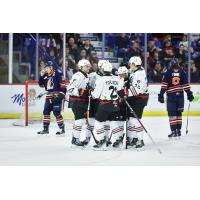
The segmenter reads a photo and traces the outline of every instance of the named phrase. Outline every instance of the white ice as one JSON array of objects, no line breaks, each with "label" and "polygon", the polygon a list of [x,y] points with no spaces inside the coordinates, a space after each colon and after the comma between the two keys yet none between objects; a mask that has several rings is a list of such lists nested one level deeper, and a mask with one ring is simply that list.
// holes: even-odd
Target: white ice
[{"label": "white ice", "polygon": [[[57,128],[55,123],[51,124],[49,135],[37,135],[36,132],[42,129],[42,124],[32,125],[28,127],[18,127],[12,126],[13,120],[0,120],[0,165],[80,165],[156,165],[200,165],[200,117],[189,117],[189,132],[187,136],[185,132],[186,117],[183,120],[182,136],[181,140],[177,140],[169,141],[167,137],[170,131],[167,117],[144,117],[142,120],[146,128],[156,142],[156,146],[152,144],[147,135],[145,135],[144,141],[146,142],[145,151],[138,152],[134,150],[111,151],[99,151],[74,149],[71,148],[71,138],[72,124],[70,123],[66,124],[67,134],[59,137],[55,135]],[[158,153],[157,148],[161,148],[162,154]]]}]

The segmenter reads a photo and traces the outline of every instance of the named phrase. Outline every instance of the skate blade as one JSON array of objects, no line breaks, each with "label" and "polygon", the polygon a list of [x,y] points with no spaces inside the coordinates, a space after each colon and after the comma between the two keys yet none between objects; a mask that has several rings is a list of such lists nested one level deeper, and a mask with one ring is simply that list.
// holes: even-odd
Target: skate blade
[{"label": "skate blade", "polygon": [[67,135],[63,134],[56,134],[56,137],[65,137]]},{"label": "skate blade", "polygon": [[92,149],[95,151],[106,151],[111,150],[111,147],[107,146],[109,147],[103,146],[105,147],[95,148],[93,147]]},{"label": "skate blade", "polygon": [[71,148],[75,150],[81,150],[85,147],[82,146],[79,146],[71,144]]}]

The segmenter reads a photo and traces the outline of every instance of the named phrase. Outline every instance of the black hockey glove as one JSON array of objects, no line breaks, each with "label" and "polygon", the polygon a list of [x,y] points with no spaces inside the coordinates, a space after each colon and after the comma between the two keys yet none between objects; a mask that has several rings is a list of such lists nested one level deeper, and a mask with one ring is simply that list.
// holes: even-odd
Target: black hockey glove
[{"label": "black hockey glove", "polygon": [[90,90],[88,89],[81,89],[83,88],[79,89],[79,93],[80,97],[84,98],[88,98],[90,94]]},{"label": "black hockey glove", "polygon": [[52,99],[53,104],[58,104],[63,100],[65,96],[63,94],[57,93],[59,94],[55,94],[53,100]]},{"label": "black hockey glove", "polygon": [[189,91],[187,94],[187,98],[190,102],[193,101],[194,97],[192,91]]},{"label": "black hockey glove", "polygon": [[163,95],[159,94],[158,95],[158,100],[160,103],[164,103],[164,99]]}]

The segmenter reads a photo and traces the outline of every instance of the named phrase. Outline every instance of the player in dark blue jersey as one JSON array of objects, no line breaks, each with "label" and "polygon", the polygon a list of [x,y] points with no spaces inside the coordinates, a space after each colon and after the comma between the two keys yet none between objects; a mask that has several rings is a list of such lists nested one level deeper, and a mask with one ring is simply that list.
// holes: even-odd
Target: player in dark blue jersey
[{"label": "player in dark blue jersey", "polygon": [[63,134],[65,133],[64,122],[63,118],[61,114],[62,107],[66,92],[66,87],[64,77],[61,71],[53,69],[53,63],[49,60],[46,64],[44,69],[40,71],[39,85],[40,87],[44,87],[47,92],[44,108],[43,113],[44,117],[43,120],[43,128],[45,128],[41,131],[37,133],[40,134],[49,134],[50,116],[50,115],[53,110],[53,113],[56,118],[57,123],[59,128],[58,132],[55,133],[58,135]]},{"label": "player in dark blue jersey", "polygon": [[182,113],[184,109],[184,90],[187,94],[187,98],[190,102],[194,99],[192,91],[190,90],[190,86],[188,83],[186,74],[184,70],[179,66],[178,62],[175,59],[171,61],[171,68],[167,70],[163,77],[162,82],[160,93],[158,96],[158,100],[160,103],[164,103],[164,94],[166,91],[167,95],[167,108],[169,119],[170,126],[171,130],[171,134],[168,135],[169,138],[176,137],[180,137],[181,135],[182,119]]}]

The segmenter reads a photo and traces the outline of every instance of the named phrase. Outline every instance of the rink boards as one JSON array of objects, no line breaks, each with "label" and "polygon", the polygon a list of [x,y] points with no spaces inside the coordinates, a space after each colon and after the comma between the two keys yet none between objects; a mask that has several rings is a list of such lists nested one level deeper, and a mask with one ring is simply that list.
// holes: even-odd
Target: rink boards
[{"label": "rink boards", "polygon": [[[2,94],[0,100],[0,118],[19,118],[24,113],[25,107],[25,86],[21,84],[22,85],[18,85],[0,85],[0,93]],[[167,115],[166,110],[166,104],[160,104],[158,101],[158,94],[160,90],[160,84],[149,84],[149,100],[148,104],[145,108],[144,116],[163,116]],[[32,117],[41,117],[42,112],[44,104],[45,96],[44,96],[39,100],[34,100],[37,95],[44,91],[44,89],[40,88],[36,85],[30,85],[29,88],[29,94],[30,98],[29,103],[29,112]],[[200,116],[200,84],[191,84],[191,88],[194,94],[195,99],[190,106],[190,116]],[[65,101],[64,110],[63,114],[65,119],[73,119],[73,115],[71,109],[68,108],[68,103],[69,102]],[[188,104],[187,97],[185,94],[185,111],[182,115],[187,115],[187,110]]]}]

